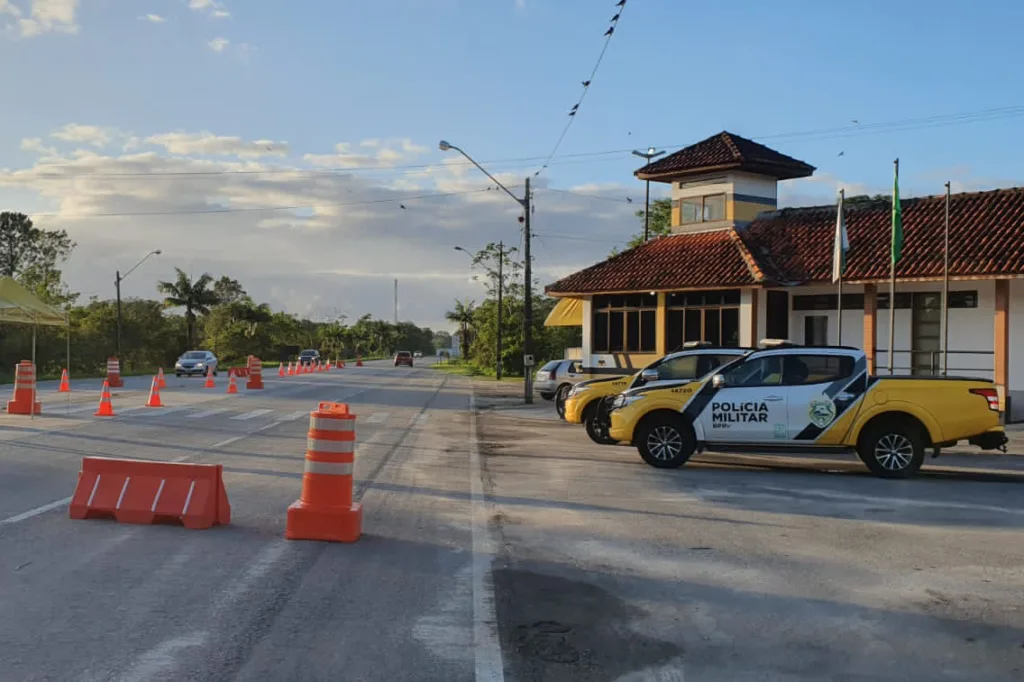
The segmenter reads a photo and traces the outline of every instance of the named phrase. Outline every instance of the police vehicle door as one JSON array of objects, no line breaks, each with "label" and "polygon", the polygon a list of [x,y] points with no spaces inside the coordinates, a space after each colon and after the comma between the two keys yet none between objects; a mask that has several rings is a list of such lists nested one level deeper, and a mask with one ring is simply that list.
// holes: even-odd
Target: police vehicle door
[{"label": "police vehicle door", "polygon": [[810,352],[784,355],[783,385],[788,401],[788,423],[789,439],[797,444],[801,443],[810,445],[826,430],[849,405],[862,390],[847,389],[855,370],[855,360],[852,356],[835,353],[817,353]]},{"label": "police vehicle door", "polygon": [[758,442],[788,439],[787,400],[782,384],[782,359],[778,354],[753,359],[728,369],[724,374],[725,385],[714,393],[699,417],[706,442]]}]

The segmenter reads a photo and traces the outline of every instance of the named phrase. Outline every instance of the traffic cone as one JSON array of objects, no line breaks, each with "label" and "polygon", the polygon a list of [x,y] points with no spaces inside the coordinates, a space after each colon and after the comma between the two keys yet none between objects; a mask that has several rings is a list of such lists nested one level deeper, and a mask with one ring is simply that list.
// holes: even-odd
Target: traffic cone
[{"label": "traffic cone", "polygon": [[215,385],[212,368],[208,367],[207,375],[205,385],[204,383],[204,388],[215,388]]},{"label": "traffic cone", "polygon": [[69,382],[69,378],[67,369],[63,369],[59,387],[58,392],[71,392]]},{"label": "traffic cone", "polygon": [[227,394],[237,394],[239,393],[234,373],[229,370],[229,382],[227,390]]},{"label": "traffic cone", "polygon": [[167,387],[167,386],[163,370],[161,366],[158,370],[157,378],[158,388],[163,389]]},{"label": "traffic cone", "polygon": [[151,389],[148,400],[145,407],[156,408],[164,407],[161,401],[159,390],[159,381],[158,377],[154,376],[151,386]]},{"label": "traffic cone", "polygon": [[105,379],[102,388],[100,404],[97,411],[94,416],[101,417],[110,417],[115,416],[112,406],[109,381]]},{"label": "traffic cone", "polygon": [[280,364],[279,362],[279,369],[278,374],[281,378],[282,377],[286,376],[284,364],[282,361]]},{"label": "traffic cone", "polygon": [[332,365],[330,359],[328,359],[325,366],[327,371],[329,371],[332,369]]},{"label": "traffic cone", "polygon": [[295,374],[293,365],[291,361],[289,361],[287,370],[286,375],[289,376],[294,376],[294,373]]}]

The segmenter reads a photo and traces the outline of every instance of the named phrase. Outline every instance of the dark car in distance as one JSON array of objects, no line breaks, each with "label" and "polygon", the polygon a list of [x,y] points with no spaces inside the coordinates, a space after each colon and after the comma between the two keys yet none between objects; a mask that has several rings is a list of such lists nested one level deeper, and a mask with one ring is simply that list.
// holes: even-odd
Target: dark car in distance
[{"label": "dark car in distance", "polygon": [[299,355],[298,360],[301,366],[314,365],[320,360],[320,353],[316,350],[310,349],[308,350],[303,350]]},{"label": "dark car in distance", "polygon": [[394,361],[394,366],[404,365],[412,367],[414,362],[412,354],[408,351],[399,351],[395,354]]}]

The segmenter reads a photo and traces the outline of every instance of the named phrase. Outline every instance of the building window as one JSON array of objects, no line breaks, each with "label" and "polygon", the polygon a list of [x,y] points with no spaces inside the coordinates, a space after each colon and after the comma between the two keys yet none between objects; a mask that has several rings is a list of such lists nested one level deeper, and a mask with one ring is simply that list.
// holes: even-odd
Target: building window
[{"label": "building window", "polygon": [[656,320],[657,298],[656,294],[633,294],[631,295],[617,295],[595,296],[592,302],[592,329],[591,350],[596,353],[619,352],[656,352]]},{"label": "building window", "polygon": [[828,316],[811,315],[804,318],[804,346],[828,346]]},{"label": "building window", "polygon": [[666,351],[671,352],[680,350],[685,342],[694,341],[702,341],[728,347],[739,347],[739,312],[740,292],[736,290],[720,290],[714,291],[680,292],[668,294],[666,298],[667,309],[666,318]]},{"label": "building window", "polygon": [[[978,291],[950,291],[949,296],[949,309],[957,309],[978,308]],[[926,292],[898,292],[896,296],[896,309],[912,309],[915,295],[919,296]],[[879,293],[877,300],[879,310],[889,310],[889,293]],[[941,292],[939,296],[941,301]]]},{"label": "building window", "polygon": [[680,200],[681,214],[681,224],[687,224],[725,220],[726,214],[726,198],[725,194],[710,195],[684,198]]}]

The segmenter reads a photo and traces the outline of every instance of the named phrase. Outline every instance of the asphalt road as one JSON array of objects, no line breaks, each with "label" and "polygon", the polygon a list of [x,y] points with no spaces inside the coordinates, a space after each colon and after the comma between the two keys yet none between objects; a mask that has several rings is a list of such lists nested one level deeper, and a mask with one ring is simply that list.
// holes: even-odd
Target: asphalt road
[{"label": "asphalt road", "polygon": [[[163,409],[144,409],[149,380],[131,377],[113,396],[116,419],[93,418],[101,382],[75,382],[70,399],[41,384],[44,417],[0,416],[0,614],[0,680],[451,680],[487,679],[487,645],[497,637],[486,626],[487,602],[480,594],[489,564],[473,558],[470,395],[468,381],[421,368],[394,368],[385,362],[286,379],[267,375],[265,391],[225,396],[226,379],[220,376],[217,389],[202,389],[202,379],[168,379]],[[126,525],[104,520],[72,521],[66,513],[82,457],[91,455],[223,464],[233,517],[230,525],[196,532],[179,527]],[[364,504],[364,537],[355,544],[285,541],[286,508],[299,497],[309,411],[321,400],[348,402],[358,417],[356,492]]]},{"label": "asphalt road", "polygon": [[[868,475],[860,462],[701,455],[680,470],[664,471],[646,466],[632,447],[592,445],[581,428],[545,418],[548,407],[484,410],[479,419],[480,445],[490,509],[499,543],[494,575],[498,618],[508,680],[713,682],[770,681],[1018,681],[1024,679],[1024,466],[1024,458],[941,458],[917,480],[887,482]],[[511,403],[478,396],[481,405]]]}]

